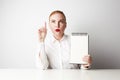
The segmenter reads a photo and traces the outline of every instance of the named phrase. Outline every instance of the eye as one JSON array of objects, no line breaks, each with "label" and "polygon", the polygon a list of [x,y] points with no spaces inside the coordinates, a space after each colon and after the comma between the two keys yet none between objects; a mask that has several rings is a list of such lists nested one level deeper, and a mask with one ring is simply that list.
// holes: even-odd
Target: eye
[{"label": "eye", "polygon": [[55,20],[51,20],[52,23],[55,23]]},{"label": "eye", "polygon": [[62,20],[59,22],[64,23],[65,23],[65,20]]}]

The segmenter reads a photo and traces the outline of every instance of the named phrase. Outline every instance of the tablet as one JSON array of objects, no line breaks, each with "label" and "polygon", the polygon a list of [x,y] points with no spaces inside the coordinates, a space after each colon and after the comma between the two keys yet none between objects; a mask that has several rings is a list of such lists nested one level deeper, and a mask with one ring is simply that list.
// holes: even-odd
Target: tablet
[{"label": "tablet", "polygon": [[87,64],[87,63],[83,61],[83,57],[86,55],[88,55],[88,34],[86,33],[72,33],[71,36],[71,50],[70,59],[70,63],[81,64]]}]

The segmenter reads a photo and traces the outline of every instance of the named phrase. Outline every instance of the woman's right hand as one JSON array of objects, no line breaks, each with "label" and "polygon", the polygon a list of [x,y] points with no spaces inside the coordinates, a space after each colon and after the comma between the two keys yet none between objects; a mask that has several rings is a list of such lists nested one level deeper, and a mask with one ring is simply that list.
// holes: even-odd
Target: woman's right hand
[{"label": "woman's right hand", "polygon": [[40,42],[44,42],[47,32],[46,26],[46,22],[45,21],[45,25],[41,28],[38,30],[38,34]]}]

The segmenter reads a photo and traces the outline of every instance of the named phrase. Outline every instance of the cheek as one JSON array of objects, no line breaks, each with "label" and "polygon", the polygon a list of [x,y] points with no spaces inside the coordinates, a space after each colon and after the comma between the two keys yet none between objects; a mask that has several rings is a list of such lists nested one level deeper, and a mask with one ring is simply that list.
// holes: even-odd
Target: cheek
[{"label": "cheek", "polygon": [[53,31],[54,31],[54,29],[51,25],[50,29]]},{"label": "cheek", "polygon": [[61,25],[64,26],[61,28],[65,29],[66,28],[66,24]]},{"label": "cheek", "polygon": [[51,29],[52,33],[55,33],[55,28],[52,26],[50,26],[50,31]]},{"label": "cheek", "polygon": [[62,29],[64,31],[66,27],[67,26],[63,26]]},{"label": "cheek", "polygon": [[51,24],[49,24],[50,29],[53,30],[54,28],[55,27]]}]

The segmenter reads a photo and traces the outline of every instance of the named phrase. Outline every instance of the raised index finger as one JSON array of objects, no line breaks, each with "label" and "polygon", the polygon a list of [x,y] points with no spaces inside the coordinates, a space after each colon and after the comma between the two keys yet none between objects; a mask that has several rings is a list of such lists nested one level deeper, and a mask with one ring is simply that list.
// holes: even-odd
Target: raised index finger
[{"label": "raised index finger", "polygon": [[46,29],[46,21],[44,24],[44,28]]}]

